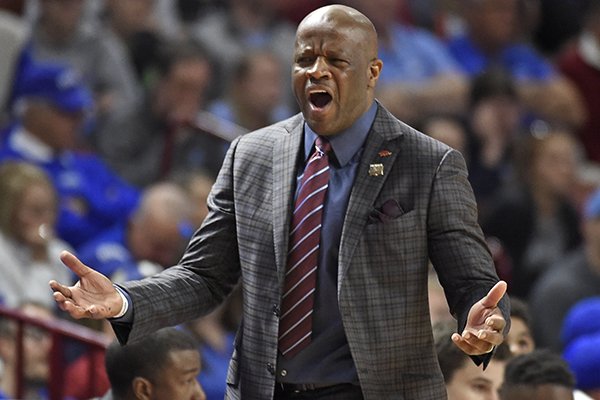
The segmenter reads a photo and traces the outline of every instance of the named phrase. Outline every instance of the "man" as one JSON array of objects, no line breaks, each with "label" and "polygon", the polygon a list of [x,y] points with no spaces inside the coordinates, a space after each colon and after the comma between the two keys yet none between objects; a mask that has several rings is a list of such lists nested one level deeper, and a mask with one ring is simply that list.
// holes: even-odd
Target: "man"
[{"label": "man", "polygon": [[202,48],[189,41],[170,43],[161,48],[155,79],[151,81],[142,103],[113,119],[97,132],[92,140],[95,150],[116,172],[128,182],[139,187],[145,187],[182,170],[197,169],[204,169],[216,176],[223,159],[228,143],[214,136],[192,130],[188,127],[194,123],[207,98],[212,74],[211,64]]},{"label": "man", "polygon": [[201,369],[201,362],[196,343],[190,335],[173,328],[164,328],[153,333],[136,342],[121,347],[116,341],[107,350],[105,366],[112,387],[111,394],[107,394],[103,399],[124,400],[149,400],[153,399],[186,400],[207,400],[204,391],[196,379]]},{"label": "man", "polygon": [[150,186],[144,191],[138,207],[127,220],[117,224],[81,247],[78,252],[80,259],[87,264],[94,265],[97,270],[115,282],[142,278],[153,274],[176,263],[183,253],[186,244],[193,232],[194,228],[191,222],[192,212],[191,200],[183,189],[174,183],[162,182]]},{"label": "man", "polygon": [[58,192],[59,202],[57,235],[75,248],[117,222],[125,219],[137,204],[139,195],[138,190],[119,179],[99,157],[78,150],[86,115],[93,107],[92,96],[79,75],[69,67],[57,64],[34,64],[23,72],[14,90],[14,101],[15,116],[10,126],[4,131],[0,131],[0,163],[9,160],[18,160],[31,163],[43,169],[50,177]]},{"label": "man", "polygon": [[[259,399],[314,398],[341,399],[444,399],[445,389],[434,351],[427,301],[428,257],[432,262],[447,293],[449,306],[459,321],[459,332],[451,337],[460,348],[479,362],[489,361],[493,347],[501,343],[509,318],[505,282],[499,282],[477,222],[476,209],[462,157],[455,151],[401,123],[374,100],[374,90],[383,64],[377,57],[377,33],[368,19],[352,8],[336,5],[317,9],[303,20],[297,31],[293,72],[294,92],[303,114],[256,132],[243,135],[232,144],[208,201],[210,212],[178,265],[146,281],[129,283],[117,291],[110,281],[65,252],[61,259],[82,279],[77,286],[67,287],[51,281],[58,305],[76,318],[100,318],[124,316],[113,321],[121,341],[133,340],[152,330],[206,314],[222,301],[241,277],[244,301],[242,326],[239,331],[227,381],[227,398]],[[293,207],[297,179],[301,184]],[[296,262],[286,269],[286,258]],[[324,206],[322,200],[324,188],[328,194]],[[313,142],[319,147],[311,157]],[[132,300],[124,302],[121,292]]]},{"label": "man", "polygon": [[574,378],[567,365],[561,357],[547,350],[536,350],[530,353],[518,356],[508,363],[505,370],[504,382],[500,390],[500,399],[505,400],[573,400]]}]

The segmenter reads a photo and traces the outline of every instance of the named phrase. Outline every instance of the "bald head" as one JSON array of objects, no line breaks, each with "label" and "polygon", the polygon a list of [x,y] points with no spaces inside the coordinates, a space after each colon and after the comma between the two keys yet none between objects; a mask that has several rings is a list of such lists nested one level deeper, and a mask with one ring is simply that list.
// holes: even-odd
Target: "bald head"
[{"label": "bald head", "polygon": [[377,32],[372,22],[363,14],[354,8],[337,4],[322,7],[315,10],[307,15],[300,23],[298,27],[298,32],[304,29],[308,29],[316,27],[329,27],[332,29],[347,29],[352,31],[357,35],[361,36],[369,55],[373,58],[377,56],[377,50],[378,46],[377,39]]}]

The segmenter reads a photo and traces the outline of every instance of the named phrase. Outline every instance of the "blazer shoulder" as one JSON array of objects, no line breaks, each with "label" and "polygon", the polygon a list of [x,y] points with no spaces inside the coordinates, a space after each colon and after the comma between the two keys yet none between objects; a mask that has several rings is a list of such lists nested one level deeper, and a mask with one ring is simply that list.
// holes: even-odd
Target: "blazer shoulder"
[{"label": "blazer shoulder", "polygon": [[373,130],[378,133],[386,140],[401,140],[401,146],[409,150],[420,157],[426,157],[431,156],[438,159],[443,158],[453,150],[451,147],[429,136],[395,117],[383,106],[379,104],[378,112],[373,125]]},{"label": "blazer shoulder", "polygon": [[289,118],[248,133],[240,137],[240,142],[250,144],[260,142],[263,146],[274,141],[279,139],[283,135],[289,135],[304,123],[304,119],[300,113]]}]

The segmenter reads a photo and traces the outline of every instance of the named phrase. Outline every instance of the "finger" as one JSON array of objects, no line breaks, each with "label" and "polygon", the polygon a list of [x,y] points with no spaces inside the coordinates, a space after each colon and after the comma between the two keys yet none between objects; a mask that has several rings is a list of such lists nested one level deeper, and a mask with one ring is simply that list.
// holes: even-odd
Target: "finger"
[{"label": "finger", "polygon": [[60,253],[60,258],[64,265],[68,267],[72,271],[80,278],[86,275],[94,270],[82,263],[76,256],[66,250]]},{"label": "finger", "polygon": [[464,338],[460,335],[458,333],[454,333],[452,336],[452,340],[457,347],[462,350],[465,354],[472,355],[479,354],[480,350],[475,347]]},{"label": "finger", "polygon": [[488,317],[485,322],[486,328],[487,326],[489,330],[492,330],[498,332],[502,332],[506,326],[506,322],[503,316],[494,314]]},{"label": "finger", "polygon": [[71,301],[67,299],[59,304],[61,309],[64,311],[68,312],[70,316],[76,319],[89,318],[89,316],[87,312],[82,308],[81,307],[76,305]]},{"label": "finger", "polygon": [[63,295],[65,297],[70,298],[72,297],[72,293],[70,289],[68,287],[61,284],[54,280],[50,280],[49,284],[51,288],[55,293],[59,293]]},{"label": "finger", "polygon": [[475,340],[470,342],[477,347],[481,346],[483,348],[489,347],[489,345],[500,345],[504,340],[503,334],[495,331],[486,330],[482,330],[477,333],[477,338],[480,342],[484,342],[489,343],[486,345],[475,343],[474,344]]},{"label": "finger", "polygon": [[455,333],[452,338],[455,344],[462,350],[467,354],[472,355],[479,355],[484,354],[490,352],[493,348],[495,344],[487,341],[479,339],[475,334],[469,332],[462,335]]},{"label": "finger", "polygon": [[481,301],[481,304],[486,308],[492,308],[496,307],[498,303],[505,294],[507,289],[507,285],[505,281],[500,281],[496,283],[496,284]]}]

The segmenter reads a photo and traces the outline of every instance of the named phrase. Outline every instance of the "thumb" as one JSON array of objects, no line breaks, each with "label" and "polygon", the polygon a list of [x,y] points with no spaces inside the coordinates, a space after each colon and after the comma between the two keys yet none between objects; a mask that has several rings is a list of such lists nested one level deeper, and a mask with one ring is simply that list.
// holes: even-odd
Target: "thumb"
[{"label": "thumb", "polygon": [[486,308],[492,308],[496,307],[498,303],[503,297],[507,290],[507,283],[502,280],[496,283],[496,284],[481,301],[481,304]]},{"label": "thumb", "polygon": [[88,274],[94,270],[84,264],[74,255],[66,250],[60,253],[60,258],[64,265],[68,267],[72,271],[80,278],[81,278]]}]

